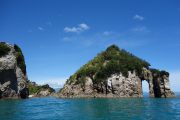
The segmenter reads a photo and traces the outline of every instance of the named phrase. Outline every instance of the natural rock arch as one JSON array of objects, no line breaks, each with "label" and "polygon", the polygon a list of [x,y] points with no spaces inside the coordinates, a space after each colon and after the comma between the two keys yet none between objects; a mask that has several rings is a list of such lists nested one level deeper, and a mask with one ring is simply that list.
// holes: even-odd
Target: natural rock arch
[{"label": "natural rock arch", "polygon": [[[142,85],[142,82],[143,80],[147,81],[147,82],[149,85],[149,96],[152,97],[163,97],[167,98],[165,97],[170,97],[174,96],[174,93],[170,90],[169,79],[169,74],[164,74],[162,73],[161,75],[157,75],[157,73],[153,73],[152,71],[145,68],[143,68],[143,70],[141,80],[141,84]],[[141,87],[143,86],[140,87],[143,88]]]},{"label": "natural rock arch", "polygon": [[149,97],[173,97],[174,93],[170,90],[169,81],[169,73],[165,71],[158,71],[160,70],[150,68],[150,64],[144,60],[139,58],[128,52],[124,50],[120,49],[116,46],[112,45],[105,50],[99,54],[93,59],[84,65],[67,80],[65,85],[60,91],[59,97],[143,97],[142,90],[142,80],[146,80],[149,85]]},{"label": "natural rock arch", "polygon": [[142,92],[143,97],[145,97],[146,94],[144,93],[147,93],[149,98],[150,96],[150,92],[149,81],[147,80],[141,80],[141,84]]},{"label": "natural rock arch", "polygon": [[143,80],[148,81],[147,82],[149,86],[149,96],[152,97],[160,98],[163,97],[163,98],[170,97],[174,97],[174,93],[170,90],[169,81],[169,76],[165,74],[158,75],[154,73],[150,70],[145,68],[143,68],[142,73],[140,76],[137,75],[135,71],[131,72],[129,70],[128,75],[128,77],[123,76],[122,73],[110,75],[112,76],[108,78],[107,79],[105,83],[102,82],[98,84],[95,84],[91,81],[93,81],[90,77],[86,77],[85,80],[85,82],[82,89],[82,85],[78,84],[65,84],[64,88],[60,91],[60,97],[143,97],[142,84],[142,82]]}]

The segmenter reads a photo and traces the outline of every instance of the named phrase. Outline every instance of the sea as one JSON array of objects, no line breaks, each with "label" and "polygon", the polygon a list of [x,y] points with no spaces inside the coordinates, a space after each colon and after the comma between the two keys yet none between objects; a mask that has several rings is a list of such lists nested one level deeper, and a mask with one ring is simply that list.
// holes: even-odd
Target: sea
[{"label": "sea", "polygon": [[180,97],[174,98],[149,98],[146,94],[145,97],[141,98],[103,98],[94,98],[64,99],[52,97],[36,98],[12,100],[13,99],[0,99],[0,120],[180,120]]}]

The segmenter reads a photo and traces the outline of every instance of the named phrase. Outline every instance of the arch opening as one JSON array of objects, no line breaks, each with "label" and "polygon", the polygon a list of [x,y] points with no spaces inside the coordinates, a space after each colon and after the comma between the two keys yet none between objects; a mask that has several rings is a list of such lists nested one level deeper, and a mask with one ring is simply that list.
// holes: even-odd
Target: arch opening
[{"label": "arch opening", "polygon": [[149,91],[150,91],[149,88],[149,84],[147,80],[142,80],[142,93],[143,97],[149,97],[150,96]]}]

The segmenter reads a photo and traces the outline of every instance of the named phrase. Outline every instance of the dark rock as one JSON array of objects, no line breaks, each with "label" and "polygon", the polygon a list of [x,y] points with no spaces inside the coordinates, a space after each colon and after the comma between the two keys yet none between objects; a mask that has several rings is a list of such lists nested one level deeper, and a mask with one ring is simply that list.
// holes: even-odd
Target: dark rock
[{"label": "dark rock", "polygon": [[[4,48],[5,47],[0,47],[0,49],[3,49],[3,50],[0,50],[1,51],[3,51],[3,53],[0,57],[0,98],[15,98],[13,97],[27,98],[28,96],[28,90],[26,85],[27,81],[27,78],[26,73],[22,72],[24,71],[22,70],[26,71],[25,68],[25,63],[23,55],[19,47],[19,51],[17,51],[15,50],[15,46],[18,47],[17,45],[14,46],[3,42],[2,44],[0,41],[0,45],[6,46],[8,51],[6,52],[5,53]],[[19,56],[21,56],[21,60],[19,61],[20,60],[16,57],[20,57]],[[24,67],[23,65],[23,70],[22,69],[21,63],[23,63]],[[16,55],[18,54],[18,56]]]}]

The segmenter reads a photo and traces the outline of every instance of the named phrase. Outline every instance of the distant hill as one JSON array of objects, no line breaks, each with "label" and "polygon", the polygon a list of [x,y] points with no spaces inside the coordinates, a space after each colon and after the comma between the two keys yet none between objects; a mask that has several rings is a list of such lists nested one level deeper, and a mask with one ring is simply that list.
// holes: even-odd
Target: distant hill
[{"label": "distant hill", "polygon": [[28,84],[27,84],[29,91],[30,96],[33,97],[39,97],[52,95],[50,94],[55,92],[55,89],[51,88],[48,84],[43,85],[39,85],[35,83],[37,82],[28,81]]}]

